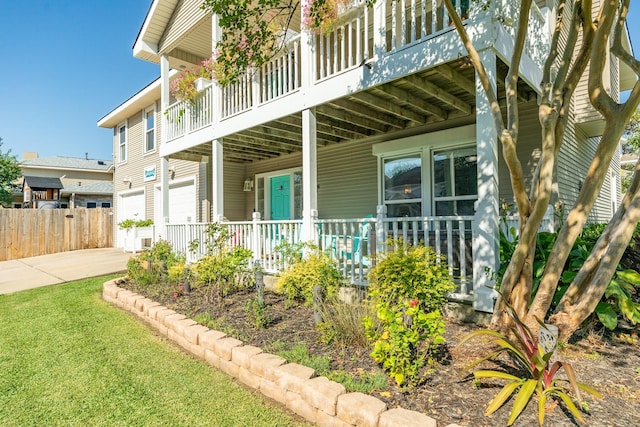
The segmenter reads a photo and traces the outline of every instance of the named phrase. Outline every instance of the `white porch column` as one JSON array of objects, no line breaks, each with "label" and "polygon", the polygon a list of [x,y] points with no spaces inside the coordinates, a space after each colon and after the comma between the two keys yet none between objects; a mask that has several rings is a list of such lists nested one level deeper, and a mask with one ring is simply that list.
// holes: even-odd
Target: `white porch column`
[{"label": "white porch column", "polygon": [[211,159],[212,165],[212,221],[222,221],[224,214],[223,174],[223,142],[221,138],[212,140],[212,155]]},{"label": "white porch column", "polygon": [[[486,95],[479,80],[476,75],[476,124],[477,158],[478,198],[473,229],[473,279],[474,297],[473,306],[476,311],[493,312],[494,299],[493,282],[486,273],[486,268],[493,272],[497,271],[499,264],[499,227],[498,160],[498,138],[497,131]],[[494,90],[496,90],[496,57],[494,51],[486,50],[480,53],[481,59],[492,83]]]},{"label": "white porch column", "polygon": [[[164,113],[170,104],[170,91],[169,72],[170,70],[168,57],[165,55],[161,55],[160,60],[161,88],[161,110],[162,130],[167,129],[167,121],[166,117]],[[166,142],[166,136],[167,132],[161,132],[162,136],[162,143]]]},{"label": "white porch column", "polygon": [[316,127],[316,120],[315,109],[306,109],[302,111],[302,154],[303,160],[302,164],[303,182],[303,222],[301,236],[302,241],[311,241],[316,242],[317,238],[317,230],[314,222],[318,215],[317,206],[317,150]]},{"label": "white porch column", "polygon": [[[302,91],[307,93],[314,79],[313,73],[315,72],[316,68],[314,64],[315,62],[315,45],[314,41],[315,39],[310,33],[308,29],[302,29],[300,36],[301,53],[300,55],[301,73],[300,82]],[[305,8],[311,6],[312,0],[302,0],[301,2],[300,15],[301,13],[300,19],[304,20],[303,11]]]},{"label": "white porch column", "polygon": [[[169,159],[166,157],[160,157],[160,183],[161,211],[159,216],[162,218],[162,224],[156,224],[156,233],[165,236],[165,230],[164,225],[168,222],[169,218]],[[167,121],[164,113],[169,106],[170,102],[169,81],[169,58],[165,55],[161,55],[160,60],[161,88],[161,104],[160,108],[161,112],[162,129],[167,129]],[[162,131],[161,144],[165,144],[167,132]]]},{"label": "white porch column", "polygon": [[159,234],[164,237],[165,235],[165,225],[169,220],[169,158],[163,155],[160,159],[160,182],[161,212],[162,224],[156,224],[156,234]]}]

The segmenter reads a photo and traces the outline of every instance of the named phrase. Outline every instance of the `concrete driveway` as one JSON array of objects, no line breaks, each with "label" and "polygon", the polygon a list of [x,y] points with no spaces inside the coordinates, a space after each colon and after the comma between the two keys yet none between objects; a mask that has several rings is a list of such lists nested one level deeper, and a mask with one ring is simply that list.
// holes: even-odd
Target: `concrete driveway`
[{"label": "concrete driveway", "polygon": [[85,278],[126,271],[126,265],[132,253],[123,253],[122,249],[110,248],[80,250],[0,262],[0,294],[5,294],[33,288],[73,281]]}]

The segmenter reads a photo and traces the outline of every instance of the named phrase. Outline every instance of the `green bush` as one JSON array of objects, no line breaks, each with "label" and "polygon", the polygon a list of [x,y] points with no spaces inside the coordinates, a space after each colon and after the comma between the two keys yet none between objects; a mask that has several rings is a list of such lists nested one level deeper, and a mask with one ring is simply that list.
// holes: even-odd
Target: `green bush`
[{"label": "green bush", "polygon": [[279,277],[276,283],[276,291],[284,293],[288,301],[296,301],[311,305],[313,301],[313,287],[318,286],[322,287],[325,298],[330,298],[334,297],[343,281],[343,277],[335,264],[328,255],[315,250],[308,253],[306,257],[301,257],[290,265]]},{"label": "green bush", "polygon": [[249,261],[252,255],[250,250],[240,247],[236,247],[228,251],[218,253],[214,255],[208,255],[197,261],[191,268],[194,278],[193,288],[204,288],[207,298],[210,299],[215,295],[219,299],[236,290],[248,287],[253,283],[254,275],[253,277],[252,270],[249,266]]},{"label": "green bush", "polygon": [[373,348],[371,356],[387,370],[399,386],[420,384],[429,371],[423,372],[424,365],[433,365],[433,358],[440,345],[444,343],[444,323],[440,315],[440,311],[446,302],[446,295],[453,290],[455,286],[449,274],[447,265],[442,257],[438,256],[430,247],[410,247],[398,241],[396,250],[380,260],[370,274],[370,300],[372,311],[377,316],[364,318],[364,324],[368,338]]},{"label": "green bush", "polygon": [[165,240],[159,240],[149,249],[143,251],[136,257],[131,257],[127,264],[127,274],[129,278],[139,286],[146,287],[152,284],[159,284],[166,275],[167,270],[177,264],[184,263],[184,257],[173,252],[171,244]]},{"label": "green bush", "polygon": [[210,301],[215,294],[219,300],[229,293],[249,286],[253,283],[254,277],[249,262],[252,255],[251,251],[242,247],[229,247],[230,231],[220,223],[207,224],[202,241],[196,240],[190,242],[190,251],[194,252],[200,248],[204,248],[205,256],[196,262],[190,269],[193,279],[193,288],[204,288],[206,298]]},{"label": "green bush", "polygon": [[363,323],[363,319],[370,316],[370,306],[362,302],[354,302],[348,303],[333,297],[333,299],[326,301],[320,306],[320,311],[323,321],[317,325],[317,329],[322,333],[322,342],[329,343],[333,342],[345,345],[355,345],[365,348],[368,344],[367,335]]},{"label": "green bush", "polygon": [[[640,266],[640,223],[635,229],[632,239],[623,256],[600,302],[595,309],[595,315],[598,321],[611,330],[615,329],[618,324],[618,317],[622,316],[635,325],[640,323],[640,304],[635,302],[640,284],[640,275],[637,270]],[[599,238],[608,224],[587,224],[577,239],[567,260],[552,301],[552,310],[556,307],[588,257]],[[547,260],[557,237],[556,233],[541,232],[537,237],[533,269],[532,301],[535,296],[546,265]],[[517,243],[501,240],[501,268],[497,275],[499,281],[511,258],[504,258],[509,252],[509,248]]]}]

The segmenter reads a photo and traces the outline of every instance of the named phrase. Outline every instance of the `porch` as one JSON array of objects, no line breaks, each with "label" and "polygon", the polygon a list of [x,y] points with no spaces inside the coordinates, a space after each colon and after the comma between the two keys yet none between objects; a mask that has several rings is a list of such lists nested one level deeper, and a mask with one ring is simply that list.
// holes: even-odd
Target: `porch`
[{"label": "porch", "polygon": [[[376,218],[318,219],[314,221],[316,233],[315,237],[303,242],[315,245],[334,260],[344,278],[352,285],[367,286],[369,273],[375,266],[379,256],[393,250],[399,240],[410,246],[422,245],[429,246],[447,263],[450,275],[454,278],[458,288],[450,295],[452,299],[463,301],[473,301],[473,216],[417,217],[389,218],[384,214],[385,208],[381,205]],[[252,251],[254,262],[258,261],[264,272],[276,274],[287,269],[284,245],[302,243],[302,221],[288,220],[261,220],[257,213],[252,221],[226,221],[221,223],[230,231],[229,247],[242,247]],[[189,250],[191,240],[204,241],[207,224],[203,223],[165,225],[164,237],[171,242],[175,251],[184,254],[189,262],[195,262],[203,256],[202,245],[194,252]]]}]

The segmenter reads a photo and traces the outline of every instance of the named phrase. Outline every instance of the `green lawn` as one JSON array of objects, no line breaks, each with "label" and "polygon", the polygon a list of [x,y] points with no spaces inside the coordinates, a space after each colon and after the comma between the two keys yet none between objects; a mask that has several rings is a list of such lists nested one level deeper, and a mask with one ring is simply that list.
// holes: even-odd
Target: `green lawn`
[{"label": "green lawn", "polygon": [[101,299],[102,284],[111,277],[101,277],[0,296],[0,426],[73,426],[102,425],[137,426],[285,426],[299,424],[281,409],[265,406],[261,395],[248,391],[202,361],[194,359],[149,330],[128,313],[112,307]]}]

